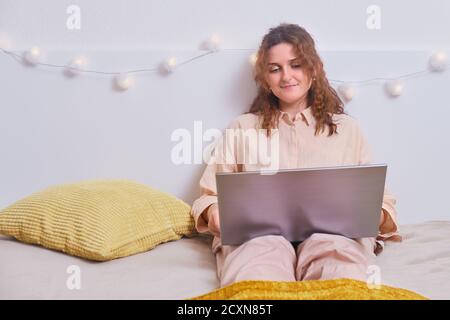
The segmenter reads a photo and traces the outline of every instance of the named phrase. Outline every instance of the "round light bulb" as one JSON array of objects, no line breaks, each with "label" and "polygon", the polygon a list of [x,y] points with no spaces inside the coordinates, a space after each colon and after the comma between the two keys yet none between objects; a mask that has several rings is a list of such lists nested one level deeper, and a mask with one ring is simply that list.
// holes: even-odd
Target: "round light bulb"
[{"label": "round light bulb", "polygon": [[134,83],[134,80],[130,75],[126,74],[120,74],[116,76],[114,80],[117,87],[122,90],[126,90],[130,88]]},{"label": "round light bulb", "polygon": [[41,51],[39,47],[35,46],[34,45],[31,49],[25,52],[23,57],[26,62],[31,65],[33,65],[37,64],[41,56]]},{"label": "round light bulb", "polygon": [[338,87],[338,91],[344,99],[347,102],[351,101],[353,98],[355,94],[355,89],[351,86],[347,84],[343,84]]},{"label": "round light bulb", "polygon": [[401,95],[403,91],[403,84],[398,80],[393,80],[386,82],[385,87],[385,88],[388,94],[392,97],[397,97]]},{"label": "round light bulb", "polygon": [[11,44],[9,38],[4,33],[0,33],[0,49],[9,50],[11,49]]},{"label": "round light bulb", "polygon": [[171,73],[174,69],[175,68],[177,63],[175,58],[173,57],[171,57],[171,58],[165,61],[163,65],[164,70],[168,73]]},{"label": "round light bulb", "polygon": [[82,72],[82,69],[84,69],[87,63],[87,59],[85,57],[81,56],[79,57],[77,57],[71,60],[66,67],[66,71],[68,74],[73,76],[78,75]]},{"label": "round light bulb", "polygon": [[250,63],[254,66],[256,65],[257,59],[257,54],[255,53],[253,53],[249,58]]},{"label": "round light bulb", "polygon": [[447,59],[448,61],[447,54],[443,51],[438,51],[431,55],[429,62],[430,70],[439,72],[445,70],[447,65]]},{"label": "round light bulb", "polygon": [[203,47],[203,49],[213,52],[216,52],[220,50],[220,39],[218,35],[217,34],[213,34],[209,39],[205,41],[202,47]]}]

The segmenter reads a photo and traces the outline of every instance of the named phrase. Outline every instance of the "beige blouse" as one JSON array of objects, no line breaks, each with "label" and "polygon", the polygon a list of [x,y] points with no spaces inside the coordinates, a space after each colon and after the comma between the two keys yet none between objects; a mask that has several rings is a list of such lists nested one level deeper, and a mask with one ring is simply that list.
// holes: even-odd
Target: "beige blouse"
[{"label": "beige blouse", "polygon": [[[208,227],[202,216],[203,212],[212,204],[217,202],[217,194],[215,176],[216,172],[234,172],[260,170],[266,168],[273,169],[274,164],[280,169],[306,168],[311,167],[334,166],[368,164],[372,163],[372,157],[369,145],[357,121],[349,115],[341,114],[334,114],[333,118],[337,126],[337,134],[328,137],[328,128],[323,132],[315,136],[315,121],[310,107],[301,112],[297,113],[293,121],[286,112],[280,112],[277,134],[279,139],[276,149],[266,137],[265,141],[269,155],[280,155],[274,160],[268,163],[267,158],[258,154],[264,144],[260,140],[250,139],[248,134],[243,138],[243,132],[250,129],[254,131],[260,128],[260,118],[253,114],[243,114],[233,120],[228,128],[242,133],[236,138],[228,139],[225,133],[215,147],[215,157],[211,158],[212,163],[208,164],[200,180],[200,196],[193,204],[191,214],[193,215],[198,232],[208,232]],[[390,239],[399,240],[397,223],[396,200],[385,187],[382,208],[386,213],[392,228],[379,235],[378,240]]]}]

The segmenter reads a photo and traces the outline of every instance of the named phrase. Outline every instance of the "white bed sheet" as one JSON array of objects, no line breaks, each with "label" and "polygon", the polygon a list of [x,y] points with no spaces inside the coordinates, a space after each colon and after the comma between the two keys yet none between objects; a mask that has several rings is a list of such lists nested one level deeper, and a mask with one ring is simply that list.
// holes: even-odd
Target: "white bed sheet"
[{"label": "white bed sheet", "polygon": [[404,241],[400,243],[386,242],[385,250],[378,256],[377,263],[380,267],[381,271],[381,278],[383,283],[389,285],[414,291],[423,295],[431,299],[450,299],[450,221],[431,221],[425,223],[401,226],[401,233]]},{"label": "white bed sheet", "polygon": [[[190,239],[186,238],[163,244],[148,252],[107,262],[92,262],[88,261],[36,246],[19,243],[13,239],[0,236],[0,299],[183,299],[206,293],[218,287],[215,259],[210,249],[211,239],[202,235]],[[384,250],[377,260],[377,264],[380,268],[382,283],[415,291],[432,299],[450,299],[450,221],[434,221],[420,224],[402,226],[401,232],[405,240],[401,243],[387,242]],[[79,266],[81,273],[81,288],[70,290],[66,283],[71,274],[67,273],[68,266]]]}]

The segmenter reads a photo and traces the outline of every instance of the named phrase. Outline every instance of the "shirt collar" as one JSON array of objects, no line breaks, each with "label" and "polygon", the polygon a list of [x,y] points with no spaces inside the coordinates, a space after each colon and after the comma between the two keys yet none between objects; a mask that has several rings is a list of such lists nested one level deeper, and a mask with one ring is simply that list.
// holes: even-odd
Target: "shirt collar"
[{"label": "shirt collar", "polygon": [[[304,110],[300,112],[299,112],[295,115],[294,122],[295,122],[299,119],[303,120],[306,124],[307,126],[312,125],[313,125],[315,120],[313,115],[312,112],[311,105]],[[290,120],[290,117],[288,113],[280,110],[279,119],[283,119],[286,123],[290,124],[294,123]]]}]

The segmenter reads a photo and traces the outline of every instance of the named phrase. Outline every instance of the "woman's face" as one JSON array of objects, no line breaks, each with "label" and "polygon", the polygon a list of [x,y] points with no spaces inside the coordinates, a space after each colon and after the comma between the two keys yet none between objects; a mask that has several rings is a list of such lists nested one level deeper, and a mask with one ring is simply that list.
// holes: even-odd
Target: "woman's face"
[{"label": "woman's face", "polygon": [[292,44],[286,43],[283,42],[270,48],[268,52],[268,64],[266,70],[266,81],[274,95],[279,98],[281,106],[291,106],[306,102],[307,93],[311,86],[311,78],[306,74],[299,61]]}]

